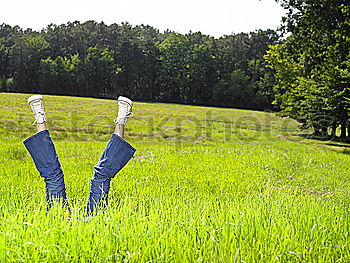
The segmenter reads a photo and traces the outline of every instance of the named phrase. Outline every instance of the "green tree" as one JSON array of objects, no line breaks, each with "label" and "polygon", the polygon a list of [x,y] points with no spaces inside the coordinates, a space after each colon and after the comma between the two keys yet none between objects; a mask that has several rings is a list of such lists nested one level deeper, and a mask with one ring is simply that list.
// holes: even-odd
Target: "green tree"
[{"label": "green tree", "polygon": [[38,76],[37,71],[39,67],[40,61],[48,56],[49,45],[44,38],[38,35],[34,34],[27,34],[22,35],[18,35],[12,36],[15,44],[12,47],[11,54],[11,58],[13,65],[14,73],[15,90],[20,91],[41,92],[38,89]]},{"label": "green tree", "polygon": [[78,68],[77,79],[78,83],[81,87],[81,91],[90,96],[105,97],[116,97],[120,92],[116,87],[116,77],[121,71],[120,67],[116,64],[111,51],[107,48],[102,50],[98,48],[94,47],[88,49],[88,53],[86,57],[82,59],[82,63],[80,63]]},{"label": "green tree", "polygon": [[78,54],[77,54],[68,58],[59,56],[54,60],[50,58],[45,59],[41,60],[39,68],[39,86],[41,91],[45,93],[60,94],[78,95],[82,94],[82,90],[79,89],[80,86],[78,82],[77,70],[81,63],[81,61]]},{"label": "green tree", "polygon": [[160,99],[172,102],[186,102],[188,95],[188,91],[190,60],[190,53],[189,42],[186,36],[179,34],[175,33],[168,36],[159,46],[161,53],[160,59],[162,67],[160,77],[160,83],[161,87],[160,94]]},{"label": "green tree", "polygon": [[288,14],[284,21],[284,31],[291,33],[285,40],[283,45],[272,47],[266,58],[271,66],[276,72],[277,85],[275,86],[276,98],[275,102],[281,109],[283,114],[294,118],[302,122],[305,127],[313,127],[316,133],[322,132],[326,134],[331,127],[333,135],[337,126],[341,124],[341,137],[345,137],[346,124],[349,117],[348,112],[349,83],[348,66],[345,62],[349,60],[350,39],[346,36],[350,36],[349,21],[349,1],[327,0],[318,1],[314,0],[278,0],[284,8],[288,9]]}]

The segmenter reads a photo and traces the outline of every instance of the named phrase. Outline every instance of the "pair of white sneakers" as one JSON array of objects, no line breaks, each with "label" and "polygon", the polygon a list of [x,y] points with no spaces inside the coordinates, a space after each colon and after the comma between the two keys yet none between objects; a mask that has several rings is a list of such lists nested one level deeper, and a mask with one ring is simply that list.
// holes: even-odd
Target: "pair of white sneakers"
[{"label": "pair of white sneakers", "polygon": [[[30,105],[33,112],[35,116],[35,120],[33,124],[33,125],[36,123],[40,124],[46,122],[46,117],[43,104],[43,99],[42,95],[34,95],[28,98],[28,104]],[[132,113],[131,111],[132,107],[132,101],[126,97],[120,96],[118,98],[118,103],[119,109],[117,118],[115,119],[115,123],[120,124],[124,124],[124,126],[127,122],[127,118],[128,116],[129,118]]]}]

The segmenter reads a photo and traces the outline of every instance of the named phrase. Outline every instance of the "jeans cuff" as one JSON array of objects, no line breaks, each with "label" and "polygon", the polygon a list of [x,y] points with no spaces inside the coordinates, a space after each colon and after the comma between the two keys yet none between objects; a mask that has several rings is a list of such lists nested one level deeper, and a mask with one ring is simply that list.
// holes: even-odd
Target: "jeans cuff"
[{"label": "jeans cuff", "polygon": [[114,138],[118,140],[128,146],[130,149],[131,150],[134,152],[136,152],[136,149],[129,143],[121,137],[116,134],[113,133],[112,136],[112,138]]},{"label": "jeans cuff", "polygon": [[39,132],[38,132],[24,140],[23,142],[25,145],[30,142],[30,141],[35,139],[35,138],[43,135],[47,135],[45,134],[49,135],[49,132],[46,128],[45,130],[43,130]]}]

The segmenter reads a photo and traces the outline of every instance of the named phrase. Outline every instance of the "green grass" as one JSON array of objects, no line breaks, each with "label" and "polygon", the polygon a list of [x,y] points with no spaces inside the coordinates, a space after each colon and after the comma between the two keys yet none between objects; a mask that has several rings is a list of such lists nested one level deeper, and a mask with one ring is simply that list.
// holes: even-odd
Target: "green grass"
[{"label": "green grass", "polygon": [[89,181],[93,174],[92,168],[98,160],[113,130],[113,122],[117,109],[117,101],[53,96],[45,96],[45,105],[49,125],[65,174],[68,195],[72,208],[72,215],[67,215],[57,207],[46,213],[44,184],[21,141],[36,131],[31,124],[33,116],[26,103],[27,94],[0,94],[0,139],[0,262],[350,262],[349,236],[350,226],[349,206],[350,156],[344,152],[319,146],[313,142],[306,144],[282,139],[278,136],[300,133],[297,123],[291,120],[278,118],[273,113],[167,104],[134,103],[134,116],[127,125],[126,138],[137,150],[135,157],[112,181],[109,209],[93,218],[84,218],[83,211],[89,189]]}]

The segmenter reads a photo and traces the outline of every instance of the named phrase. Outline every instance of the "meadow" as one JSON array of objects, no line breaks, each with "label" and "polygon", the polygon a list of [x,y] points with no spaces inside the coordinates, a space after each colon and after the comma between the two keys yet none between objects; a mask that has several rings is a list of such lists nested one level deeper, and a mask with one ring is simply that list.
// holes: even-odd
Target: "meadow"
[{"label": "meadow", "polygon": [[[109,100],[55,96],[43,96],[50,130],[65,174],[67,192],[72,210],[71,215],[57,206],[46,212],[44,183],[22,143],[24,139],[35,133],[35,127],[31,125],[34,118],[26,100],[29,95],[0,93],[0,262],[350,262],[350,226],[349,205],[350,157],[345,145],[329,146],[298,136],[301,132],[295,121],[278,117],[272,112],[254,111],[169,104],[135,102],[133,110],[134,116],[127,125],[125,138],[137,149],[135,156],[121,172],[113,179],[108,210],[93,217],[88,217],[83,213],[93,169],[113,131],[117,108],[117,100]],[[291,136],[294,141],[284,140]]]}]

